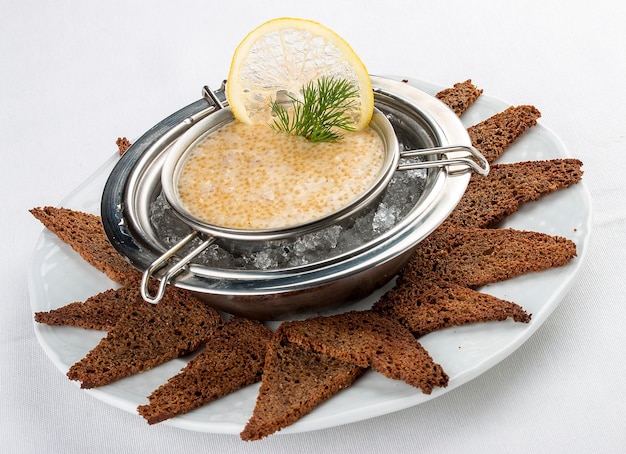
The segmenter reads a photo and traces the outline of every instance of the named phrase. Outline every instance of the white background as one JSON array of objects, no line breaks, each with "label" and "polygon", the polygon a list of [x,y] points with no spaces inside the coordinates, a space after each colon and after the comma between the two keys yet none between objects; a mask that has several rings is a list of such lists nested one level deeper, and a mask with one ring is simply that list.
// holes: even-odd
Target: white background
[{"label": "white background", "polygon": [[[624,348],[626,344],[626,264],[626,204],[626,6],[620,1],[429,2],[422,0],[281,2],[277,1],[88,2],[70,1],[47,2],[2,0],[0,18],[0,152],[2,157],[0,235],[0,452],[187,452],[331,452],[354,453],[397,452],[626,452],[626,397]],[[447,86],[471,78],[485,93],[513,104],[534,104],[542,113],[541,122],[559,134],[572,155],[584,160],[585,179],[594,202],[594,233],[587,261],[577,283],[548,320],[518,351],[473,381],[423,405],[373,419],[316,432],[273,436],[259,443],[243,443],[237,436],[194,433],[165,426],[150,427],[140,418],[93,399],[64,377],[43,352],[35,338],[26,277],[29,259],[42,227],[26,210],[36,206],[56,204],[112,155],[117,136],[137,137],[164,117],[199,98],[202,85],[218,86],[226,76],[233,50],[246,33],[263,21],[282,15],[316,19],[348,39],[373,74],[405,75]]]}]

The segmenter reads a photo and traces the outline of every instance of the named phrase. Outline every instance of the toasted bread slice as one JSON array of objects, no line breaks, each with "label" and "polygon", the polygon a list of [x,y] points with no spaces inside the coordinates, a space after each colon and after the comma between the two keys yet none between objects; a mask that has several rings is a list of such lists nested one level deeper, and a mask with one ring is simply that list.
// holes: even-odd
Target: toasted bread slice
[{"label": "toasted bread slice", "polygon": [[110,289],[93,296],[82,302],[76,302],[48,311],[35,313],[35,320],[39,323],[55,326],[73,326],[88,329],[108,331],[112,330],[131,304],[141,298],[139,288],[139,281],[134,285],[130,285],[115,289]]},{"label": "toasted bread slice", "polygon": [[121,157],[131,146],[133,144],[125,137],[118,137],[117,141],[116,139],[116,144],[118,148],[118,152]]},{"label": "toasted bread slice", "polygon": [[467,129],[473,146],[480,151],[490,164],[494,162],[509,146],[531,127],[535,125],[542,114],[534,106],[524,105],[520,106],[513,106]]},{"label": "toasted bread slice", "polygon": [[114,327],[88,354],[69,369],[67,376],[72,380],[81,381],[81,388],[91,388],[105,385],[130,375],[148,370],[170,360],[192,352],[201,347],[215,332],[222,322],[220,314],[186,292],[174,287],[168,287],[162,300],[157,304],[151,304],[139,299],[132,303]]},{"label": "toasted bread slice", "polygon": [[460,326],[479,322],[500,321],[510,318],[517,322],[528,323],[532,318],[520,305],[487,294],[451,283],[437,282],[427,279],[403,280],[403,281],[385,294],[373,305],[373,310],[382,314],[396,319],[417,337],[439,330],[455,326]]},{"label": "toasted bread slice", "polygon": [[47,206],[42,208],[34,208],[30,211],[45,227],[56,235],[59,239],[72,247],[85,261],[106,274],[109,278],[118,283],[123,284],[134,282],[141,278],[140,272],[118,254],[107,238],[99,216],[75,210]]},{"label": "toasted bread slice", "polygon": [[266,356],[261,384],[253,413],[240,435],[243,440],[248,441],[259,440],[292,424],[343,389],[348,387],[367,370],[354,364],[335,359],[328,355],[309,350],[299,345],[288,342],[278,330],[272,338]]},{"label": "toasted bread slice", "polygon": [[464,82],[457,83],[450,87],[439,92],[434,96],[444,103],[460,117],[476,100],[484,92],[480,89],[473,85],[471,80],[467,80]]},{"label": "toasted bread slice", "polygon": [[284,322],[279,328],[290,341],[341,360],[353,363],[361,367],[370,367],[389,378],[400,380],[419,388],[426,394],[430,394],[435,386],[446,387],[449,378],[440,365],[436,364],[428,353],[409,331],[396,320],[371,311],[352,311],[337,315],[311,318],[303,321]]},{"label": "toasted bread slice", "polygon": [[156,390],[148,398],[150,404],[138,406],[138,413],[144,417],[150,425],[192,410],[260,380],[263,369],[265,357],[272,332],[260,322],[237,317],[233,317],[227,321],[206,344],[204,349],[184,367],[182,371]]},{"label": "toasted bread slice", "polygon": [[416,280],[426,278],[436,281],[452,282],[465,287],[474,288],[491,283],[505,280],[528,273],[565,265],[576,256],[576,244],[568,239],[543,233],[509,229],[443,228],[439,228],[419,244],[409,262],[399,273],[399,280]]},{"label": "toasted bread slice", "polygon": [[470,182],[464,195],[455,209],[444,223],[445,226],[488,228],[494,227],[511,214],[517,211],[521,204],[537,200],[544,195],[570,186],[579,182],[582,177],[582,162],[577,159],[552,159],[554,160],[531,161],[506,164],[492,164],[489,175],[483,176],[476,174],[472,175]]}]

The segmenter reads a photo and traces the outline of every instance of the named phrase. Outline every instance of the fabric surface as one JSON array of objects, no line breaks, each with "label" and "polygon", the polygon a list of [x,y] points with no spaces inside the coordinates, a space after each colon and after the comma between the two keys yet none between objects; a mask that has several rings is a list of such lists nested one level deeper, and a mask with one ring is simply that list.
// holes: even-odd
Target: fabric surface
[{"label": "fabric surface", "polygon": [[[533,0],[522,2],[429,2],[425,0],[283,2],[199,2],[34,2],[3,2],[0,24],[0,98],[1,201],[0,234],[0,452],[15,453],[149,452],[362,453],[395,452],[535,453],[623,452],[626,447],[626,400],[624,348],[626,344],[626,234],[626,101],[625,78],[626,6],[618,1],[576,2]],[[260,442],[244,443],[238,436],[192,432],[164,425],[148,426],[142,418],[102,402],[69,381],[54,365],[36,339],[27,281],[27,268],[42,227],[27,211],[34,206],[56,205],[116,152],[115,140],[122,135],[134,139],[166,116],[200,97],[202,85],[217,87],[226,76],[233,51],[245,34],[264,21],[281,15],[316,19],[346,37],[373,73],[414,77],[447,87],[469,78],[487,94],[513,105],[533,104],[543,113],[539,122],[557,133],[573,156],[583,161],[584,179],[593,199],[593,234],[586,262],[575,285],[540,329],[514,353],[470,382],[424,404],[371,419],[318,431],[272,436]]]}]

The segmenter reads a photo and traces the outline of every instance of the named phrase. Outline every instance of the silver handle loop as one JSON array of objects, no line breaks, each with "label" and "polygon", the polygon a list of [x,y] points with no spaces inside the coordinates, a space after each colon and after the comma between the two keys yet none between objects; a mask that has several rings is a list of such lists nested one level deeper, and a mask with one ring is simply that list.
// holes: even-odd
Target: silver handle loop
[{"label": "silver handle loop", "polygon": [[[454,146],[439,147],[424,149],[404,151],[400,153],[400,158],[419,157],[425,157],[433,155],[446,155],[446,159],[440,159],[401,164],[398,166],[398,170],[409,170],[425,168],[444,167],[461,166],[463,169],[451,169],[451,173],[466,172],[468,168],[483,176],[488,175],[490,168],[489,164],[485,157],[474,147],[462,145]],[[447,153],[456,153],[458,152],[467,152],[470,156],[447,156]]]},{"label": "silver handle loop", "polygon": [[177,262],[166,270],[161,278],[156,295],[151,295],[149,287],[150,280],[154,277],[156,272],[166,265],[169,260],[173,258],[175,254],[197,237],[199,236],[199,232],[194,231],[188,235],[154,261],[147,270],[143,273],[141,285],[141,294],[144,300],[150,303],[156,304],[161,300],[165,292],[166,287],[169,282],[189,264],[189,262],[203,251],[216,240],[214,237],[208,237]]}]

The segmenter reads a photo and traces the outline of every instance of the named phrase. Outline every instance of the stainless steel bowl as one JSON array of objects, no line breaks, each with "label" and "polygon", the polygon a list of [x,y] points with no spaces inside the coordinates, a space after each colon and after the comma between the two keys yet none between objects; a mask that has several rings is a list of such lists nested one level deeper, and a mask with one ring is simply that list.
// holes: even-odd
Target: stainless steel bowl
[{"label": "stainless steel bowl", "polygon": [[400,156],[397,138],[389,120],[376,108],[369,126],[383,139],[384,157],[380,172],[370,186],[355,200],[349,204],[312,221],[287,227],[267,229],[245,229],[231,228],[207,223],[190,213],[180,199],[178,191],[178,179],[187,158],[201,141],[225,125],[235,120],[229,108],[224,108],[205,118],[188,129],[171,148],[164,161],[161,173],[161,182],[163,194],[176,214],[187,224],[196,230],[221,240],[230,240],[236,247],[244,243],[252,243],[255,247],[262,247],[265,242],[295,237],[319,230],[331,224],[355,217],[363,210],[371,207],[388,185],[398,166]]},{"label": "stainless steel bowl", "polygon": [[[353,206],[324,219],[283,231],[234,231],[206,226],[181,216],[190,227],[190,236],[173,249],[150,221],[150,206],[163,190],[161,177],[164,172],[164,165],[172,154],[183,153],[205,130],[233,120],[212,93],[169,117],[149,131],[130,148],[112,171],[102,197],[102,217],[106,233],[114,247],[148,278],[154,277],[192,291],[219,310],[258,319],[282,319],[352,302],[366,296],[392,279],[408,260],[415,246],[445,220],[465,192],[472,169],[485,173],[489,165],[470,146],[470,140],[458,117],[438,100],[402,82],[372,76],[376,106],[380,111],[374,125],[391,151],[388,170],[381,175],[379,184]],[[333,223],[351,219],[363,209],[371,208],[394,172],[424,166],[427,173],[425,189],[405,217],[390,229],[371,240],[341,254],[304,265],[265,270],[216,267],[193,260],[201,250],[216,239],[224,239],[238,243],[248,241],[260,242],[311,232]],[[400,157],[398,140],[420,150],[403,156],[419,155],[421,162],[397,165]],[[178,158],[172,157],[171,168]],[[165,175],[166,184],[171,178]]]}]

